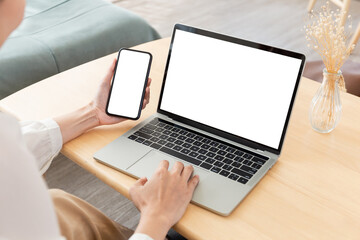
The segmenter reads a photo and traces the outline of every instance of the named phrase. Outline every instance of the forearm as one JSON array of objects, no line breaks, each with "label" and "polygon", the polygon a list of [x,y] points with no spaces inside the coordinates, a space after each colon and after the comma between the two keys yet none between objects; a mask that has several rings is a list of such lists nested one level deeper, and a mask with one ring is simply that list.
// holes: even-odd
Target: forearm
[{"label": "forearm", "polygon": [[96,111],[91,103],[71,113],[54,118],[60,127],[61,132],[63,140],[63,144],[64,144],[73,139],[79,136],[89,130],[99,125],[99,120],[96,114]]}]

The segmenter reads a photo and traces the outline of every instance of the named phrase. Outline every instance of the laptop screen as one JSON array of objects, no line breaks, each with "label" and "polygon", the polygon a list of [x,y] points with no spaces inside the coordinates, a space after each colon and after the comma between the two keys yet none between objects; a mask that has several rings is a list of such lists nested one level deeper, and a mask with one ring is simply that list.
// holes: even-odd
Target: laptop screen
[{"label": "laptop screen", "polygon": [[[159,109],[210,127],[274,149],[279,149],[280,144],[295,90],[300,77],[304,60],[270,51],[229,41],[182,30],[176,29],[174,33],[171,54],[168,64]],[[253,44],[260,47],[265,45]]]}]

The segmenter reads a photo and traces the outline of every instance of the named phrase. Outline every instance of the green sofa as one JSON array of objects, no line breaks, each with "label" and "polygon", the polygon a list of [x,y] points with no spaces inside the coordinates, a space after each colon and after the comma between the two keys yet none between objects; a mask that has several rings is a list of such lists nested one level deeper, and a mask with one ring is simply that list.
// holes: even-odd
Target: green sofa
[{"label": "green sofa", "polygon": [[114,52],[123,47],[129,47],[160,38],[159,34],[143,19],[128,11],[103,0],[27,0],[27,5],[23,22],[13,33],[0,49],[0,99],[5,97],[27,86],[53,75],[92,60]]}]

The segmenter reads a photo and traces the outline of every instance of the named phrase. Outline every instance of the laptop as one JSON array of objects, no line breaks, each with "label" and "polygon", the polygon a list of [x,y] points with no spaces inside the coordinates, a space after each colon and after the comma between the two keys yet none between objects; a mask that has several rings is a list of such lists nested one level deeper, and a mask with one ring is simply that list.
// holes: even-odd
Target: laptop
[{"label": "laptop", "polygon": [[174,28],[167,60],[157,112],[94,154],[94,158],[100,162],[137,178],[146,176],[150,178],[161,160],[168,160],[171,168],[176,161],[180,161],[187,165],[193,165],[195,174],[199,174],[200,180],[191,202],[223,216],[228,216],[256,185],[276,162],[280,155],[306,57],[302,54],[188,26],[177,24]]}]

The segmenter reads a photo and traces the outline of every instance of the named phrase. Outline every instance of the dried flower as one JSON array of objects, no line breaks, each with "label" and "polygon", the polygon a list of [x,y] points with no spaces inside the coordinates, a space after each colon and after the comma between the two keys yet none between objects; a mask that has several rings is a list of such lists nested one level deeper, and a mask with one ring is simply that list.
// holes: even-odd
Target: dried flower
[{"label": "dried flower", "polygon": [[[337,10],[335,12],[330,10],[329,1],[323,6],[321,8],[321,12],[317,14],[313,11],[311,11],[310,23],[304,27],[307,41],[308,41],[308,46],[316,51],[321,56],[326,68],[329,73],[337,73],[351,53],[355,46],[355,45],[347,47],[350,34],[346,33],[344,26],[340,25],[342,17],[346,14],[346,12]],[[348,27],[350,30],[352,26],[350,23]],[[352,18],[349,14],[348,19]]]}]

